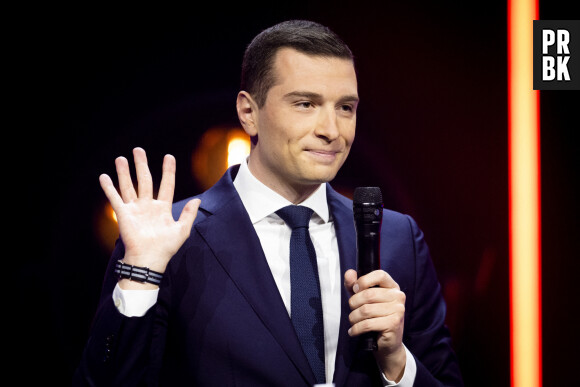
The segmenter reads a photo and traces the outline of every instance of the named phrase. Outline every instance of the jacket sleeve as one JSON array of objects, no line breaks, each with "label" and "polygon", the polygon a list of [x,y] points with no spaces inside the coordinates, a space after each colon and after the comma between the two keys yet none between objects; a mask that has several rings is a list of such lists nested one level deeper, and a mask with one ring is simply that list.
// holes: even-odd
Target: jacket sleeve
[{"label": "jacket sleeve", "polygon": [[406,306],[406,314],[404,340],[405,344],[414,356],[417,364],[417,372],[414,386],[463,386],[462,379],[456,356],[452,348],[450,334],[445,324],[446,307],[429,251],[422,232],[412,218],[407,216],[413,243],[415,262],[415,276],[411,299]]},{"label": "jacket sleeve", "polygon": [[158,305],[153,306],[143,317],[126,317],[119,312],[112,298],[112,294],[117,281],[114,271],[115,263],[124,256],[124,250],[122,242],[118,241],[107,268],[100,299],[96,313],[92,323],[88,340],[78,367],[73,378],[73,386],[129,386],[147,384],[146,380],[150,379],[151,372],[157,368],[151,363],[157,358],[154,354],[155,337],[158,330],[156,320],[159,315],[156,311]]}]

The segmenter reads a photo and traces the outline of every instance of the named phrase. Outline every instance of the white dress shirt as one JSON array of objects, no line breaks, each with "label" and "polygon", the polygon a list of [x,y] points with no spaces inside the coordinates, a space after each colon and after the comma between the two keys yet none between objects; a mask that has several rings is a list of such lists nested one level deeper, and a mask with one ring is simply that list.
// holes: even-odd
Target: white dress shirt
[{"label": "white dress shirt", "polygon": [[[291,317],[290,292],[290,275],[289,250],[291,230],[275,212],[292,203],[263,184],[251,174],[245,160],[240,166],[239,171],[234,181],[234,185],[239,195],[259,238],[270,269],[287,310]],[[322,184],[309,198],[299,204],[310,208],[314,211],[309,226],[310,235],[316,252],[322,303],[325,344],[325,358],[326,380],[330,383],[333,379],[341,313],[341,293],[343,282],[340,266],[338,246],[334,224],[326,201],[326,185]],[[156,302],[158,290],[123,290],[117,285],[113,293],[113,299],[120,312],[128,316],[142,316]],[[406,347],[407,362],[402,380],[397,384],[389,380],[382,374],[384,385],[412,386],[416,372],[416,365],[413,357]]]},{"label": "white dress shirt", "polygon": [[[263,184],[250,173],[246,162],[241,164],[240,169],[234,181],[234,185],[241,199],[259,238],[268,263],[289,315],[291,316],[291,297],[289,252],[290,240],[292,231],[275,212],[292,203]],[[309,231],[316,253],[323,314],[326,380],[331,381],[333,377],[340,322],[341,308],[341,292],[343,284],[341,274],[338,247],[334,225],[329,213],[326,197],[326,185],[322,183],[317,190],[300,205],[310,208],[314,211],[309,224]]]}]

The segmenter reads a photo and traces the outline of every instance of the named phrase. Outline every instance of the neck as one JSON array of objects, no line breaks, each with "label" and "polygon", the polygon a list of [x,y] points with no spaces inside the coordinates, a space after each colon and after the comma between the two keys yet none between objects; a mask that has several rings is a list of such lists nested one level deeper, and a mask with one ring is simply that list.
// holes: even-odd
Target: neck
[{"label": "neck", "polygon": [[316,191],[321,185],[318,184],[314,186],[309,186],[293,187],[295,186],[287,187],[280,187],[280,189],[276,189],[273,187],[268,186],[282,196],[291,202],[296,205],[302,203]]}]

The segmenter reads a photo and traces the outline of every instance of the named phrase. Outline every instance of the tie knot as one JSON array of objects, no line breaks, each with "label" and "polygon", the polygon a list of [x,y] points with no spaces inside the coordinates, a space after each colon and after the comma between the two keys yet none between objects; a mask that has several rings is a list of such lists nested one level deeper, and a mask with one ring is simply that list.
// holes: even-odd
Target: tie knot
[{"label": "tie knot", "polygon": [[285,222],[289,227],[293,229],[300,228],[308,228],[310,219],[313,213],[313,210],[305,206],[289,205],[275,212],[285,221]]}]

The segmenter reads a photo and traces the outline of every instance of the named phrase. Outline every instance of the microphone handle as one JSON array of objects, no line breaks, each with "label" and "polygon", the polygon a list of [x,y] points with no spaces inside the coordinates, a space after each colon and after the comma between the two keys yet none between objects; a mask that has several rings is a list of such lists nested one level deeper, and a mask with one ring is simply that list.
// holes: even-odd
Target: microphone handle
[{"label": "microphone handle", "polygon": [[[363,226],[364,232],[359,233],[357,240],[358,255],[357,266],[357,275],[360,277],[380,268],[380,230],[377,230],[377,224],[373,225],[367,225]],[[361,335],[359,342],[363,351],[375,351],[378,349],[377,338],[377,332],[368,332]]]},{"label": "microphone handle", "polygon": [[378,349],[377,336],[377,332],[369,332],[362,334],[360,340],[359,339],[360,346],[363,351],[377,351]]}]

